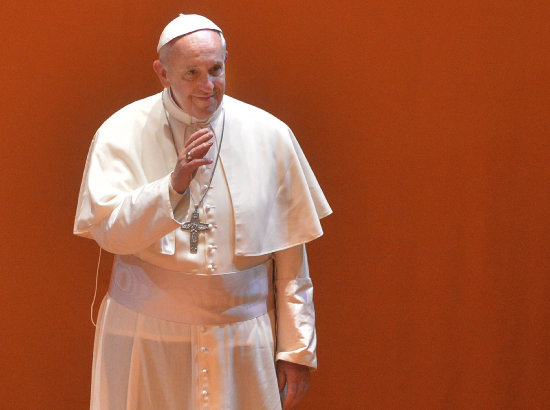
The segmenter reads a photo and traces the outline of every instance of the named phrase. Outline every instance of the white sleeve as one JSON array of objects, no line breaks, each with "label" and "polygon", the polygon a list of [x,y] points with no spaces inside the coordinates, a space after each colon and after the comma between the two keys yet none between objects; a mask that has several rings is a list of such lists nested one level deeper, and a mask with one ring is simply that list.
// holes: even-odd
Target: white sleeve
[{"label": "white sleeve", "polygon": [[313,287],[308,268],[305,245],[299,245],[274,253],[275,267],[275,282],[277,329],[277,339],[276,360],[283,360],[317,368],[316,345],[315,315],[313,301]]},{"label": "white sleeve", "polygon": [[109,215],[89,228],[90,234],[103,249],[116,254],[133,254],[148,247],[177,228],[180,224],[175,220],[173,208],[181,198],[170,194],[170,174],[164,177],[125,194],[122,200]]}]

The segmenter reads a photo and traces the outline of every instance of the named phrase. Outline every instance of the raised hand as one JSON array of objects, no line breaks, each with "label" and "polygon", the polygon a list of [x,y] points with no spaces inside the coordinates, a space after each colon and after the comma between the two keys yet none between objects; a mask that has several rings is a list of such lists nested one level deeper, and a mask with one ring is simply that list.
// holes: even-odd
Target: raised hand
[{"label": "raised hand", "polygon": [[178,159],[171,177],[172,188],[178,193],[182,193],[187,189],[197,170],[200,166],[212,163],[212,159],[204,158],[213,143],[212,139],[214,135],[210,129],[203,128],[193,133],[185,145],[180,151],[178,155]]}]

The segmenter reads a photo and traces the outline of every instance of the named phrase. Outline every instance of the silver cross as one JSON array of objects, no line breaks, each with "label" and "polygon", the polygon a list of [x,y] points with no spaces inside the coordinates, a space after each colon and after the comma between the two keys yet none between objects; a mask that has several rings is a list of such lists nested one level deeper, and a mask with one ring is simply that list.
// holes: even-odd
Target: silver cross
[{"label": "silver cross", "polygon": [[210,229],[209,225],[205,223],[200,222],[199,218],[199,214],[198,207],[195,207],[195,211],[193,212],[191,217],[191,221],[185,222],[181,224],[181,229],[190,231],[190,253],[195,254],[198,252],[198,247],[199,233]]}]

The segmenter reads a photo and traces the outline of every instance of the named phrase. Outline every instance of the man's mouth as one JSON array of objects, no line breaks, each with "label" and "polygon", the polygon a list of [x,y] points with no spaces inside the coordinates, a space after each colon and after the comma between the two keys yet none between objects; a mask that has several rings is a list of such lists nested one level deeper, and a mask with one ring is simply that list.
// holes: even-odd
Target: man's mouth
[{"label": "man's mouth", "polygon": [[205,96],[195,96],[193,97],[199,99],[203,100],[207,100],[211,98],[213,98],[216,96],[214,95],[209,95]]}]

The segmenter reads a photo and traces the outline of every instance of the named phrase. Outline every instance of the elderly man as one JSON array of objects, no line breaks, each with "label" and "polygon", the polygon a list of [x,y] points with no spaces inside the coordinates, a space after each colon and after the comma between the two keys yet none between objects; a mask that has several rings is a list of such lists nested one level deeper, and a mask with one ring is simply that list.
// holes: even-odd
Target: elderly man
[{"label": "elderly man", "polygon": [[158,44],[159,59],[152,64],[164,88],[164,92],[130,104],[111,116],[96,133],[88,157],[80,193],[74,233],[95,240],[102,248],[116,254],[109,291],[101,305],[95,339],[91,409],[290,409],[301,399],[308,387],[310,369],[316,368],[316,341],[312,290],[304,244],[323,234],[318,220],[332,212],[292,132],[284,123],[262,110],[224,95],[227,52],[222,31],[211,21],[198,15],[180,15],[166,26]]}]

